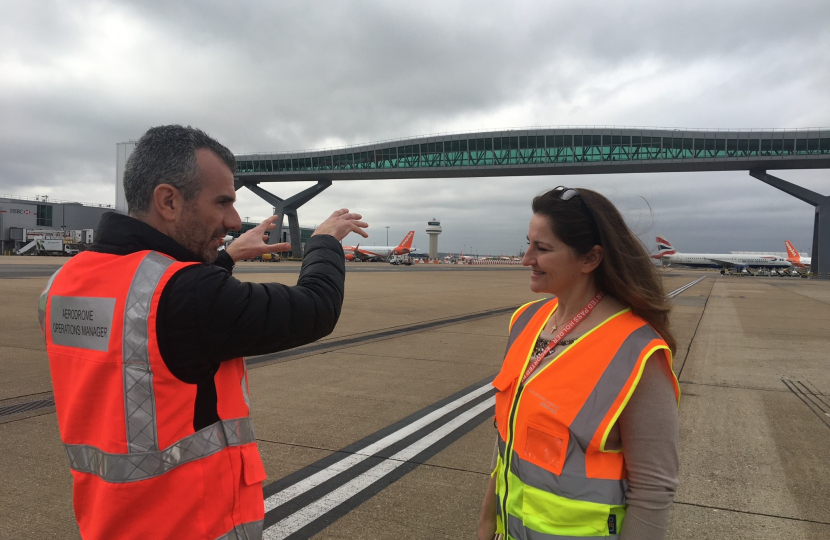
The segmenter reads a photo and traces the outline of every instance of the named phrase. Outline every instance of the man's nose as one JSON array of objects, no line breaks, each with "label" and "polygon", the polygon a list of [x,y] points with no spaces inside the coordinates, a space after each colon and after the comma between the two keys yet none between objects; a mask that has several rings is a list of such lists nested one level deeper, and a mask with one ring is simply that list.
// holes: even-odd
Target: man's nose
[{"label": "man's nose", "polygon": [[229,230],[237,231],[241,230],[242,224],[241,219],[239,215],[237,210],[233,207],[231,207],[229,214],[226,218],[224,225]]}]

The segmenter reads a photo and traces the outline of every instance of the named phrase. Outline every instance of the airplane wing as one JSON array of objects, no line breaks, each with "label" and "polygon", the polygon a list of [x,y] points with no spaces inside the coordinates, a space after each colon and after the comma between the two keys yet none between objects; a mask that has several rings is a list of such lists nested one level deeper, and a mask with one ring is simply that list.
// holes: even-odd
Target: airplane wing
[{"label": "airplane wing", "polygon": [[746,266],[748,266],[745,264],[741,265],[735,264],[737,263],[711,258],[707,259],[707,260],[725,267]]},{"label": "airplane wing", "polygon": [[368,262],[384,260],[384,258],[370,251],[365,251],[359,250],[359,243],[354,250],[354,258],[364,262]]},{"label": "airplane wing", "polygon": [[364,253],[359,250],[359,244],[354,248],[353,253],[353,255],[355,260],[365,261],[366,257]]}]

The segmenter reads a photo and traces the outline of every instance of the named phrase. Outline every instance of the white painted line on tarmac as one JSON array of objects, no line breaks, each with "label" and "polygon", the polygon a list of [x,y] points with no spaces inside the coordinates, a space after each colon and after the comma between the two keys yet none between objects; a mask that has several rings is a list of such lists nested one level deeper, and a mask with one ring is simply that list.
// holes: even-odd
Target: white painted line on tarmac
[{"label": "white painted line on tarmac", "polygon": [[263,540],[282,540],[306,526],[367,488],[474,418],[494,406],[495,398],[491,397],[480,404],[461,414],[394,455],[319,499],[283,519],[264,531]]},{"label": "white painted line on tarmac", "polygon": [[666,297],[670,299],[680,294],[706,278],[706,276],[703,276],[667,294]]},{"label": "white painted line on tarmac", "polygon": [[423,417],[349,456],[269,497],[265,501],[265,512],[270,511],[297,497],[381,451],[480,396],[493,389],[490,384],[486,384],[451,402]]}]

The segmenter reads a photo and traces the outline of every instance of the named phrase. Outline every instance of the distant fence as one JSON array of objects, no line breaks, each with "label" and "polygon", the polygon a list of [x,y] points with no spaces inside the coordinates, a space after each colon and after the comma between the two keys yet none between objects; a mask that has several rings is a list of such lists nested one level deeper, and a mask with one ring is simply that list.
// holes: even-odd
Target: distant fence
[{"label": "distant fence", "polygon": [[417,259],[411,261],[416,264],[452,264],[483,265],[521,265],[521,260],[517,259],[516,260],[500,259],[485,259],[483,260],[479,259],[464,261],[457,261],[448,263],[443,261],[435,260]]},{"label": "distant fence", "polygon": [[465,264],[478,265],[520,265],[522,264],[521,260],[511,259],[512,260],[504,259],[486,259],[484,260],[474,260],[466,261]]}]

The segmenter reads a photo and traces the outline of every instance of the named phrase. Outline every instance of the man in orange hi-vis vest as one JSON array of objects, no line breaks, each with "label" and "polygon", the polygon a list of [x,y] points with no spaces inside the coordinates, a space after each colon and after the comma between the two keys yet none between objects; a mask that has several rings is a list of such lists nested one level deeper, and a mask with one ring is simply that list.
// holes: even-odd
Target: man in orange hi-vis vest
[{"label": "man in orange hi-vis vest", "polygon": [[253,432],[245,356],[278,351],[312,342],[332,332],[343,302],[345,269],[340,241],[351,231],[366,237],[361,215],[339,210],[321,224],[306,244],[303,265],[297,285],[243,283],[231,276],[235,261],[290,248],[287,244],[265,244],[264,233],[277,227],[278,215],[267,219],[223,250],[219,250],[228,231],[241,229],[241,221],[234,207],[234,156],[228,149],[196,128],[163,125],[149,130],[138,142],[126,165],[123,181],[130,215],[105,214],[97,231],[97,244],[67,262],[49,281],[40,299],[39,314],[47,344],[60,432],[74,480],[72,501],[83,540],[140,539],[212,540],[261,539],[264,510],[262,485],[265,475]]}]

